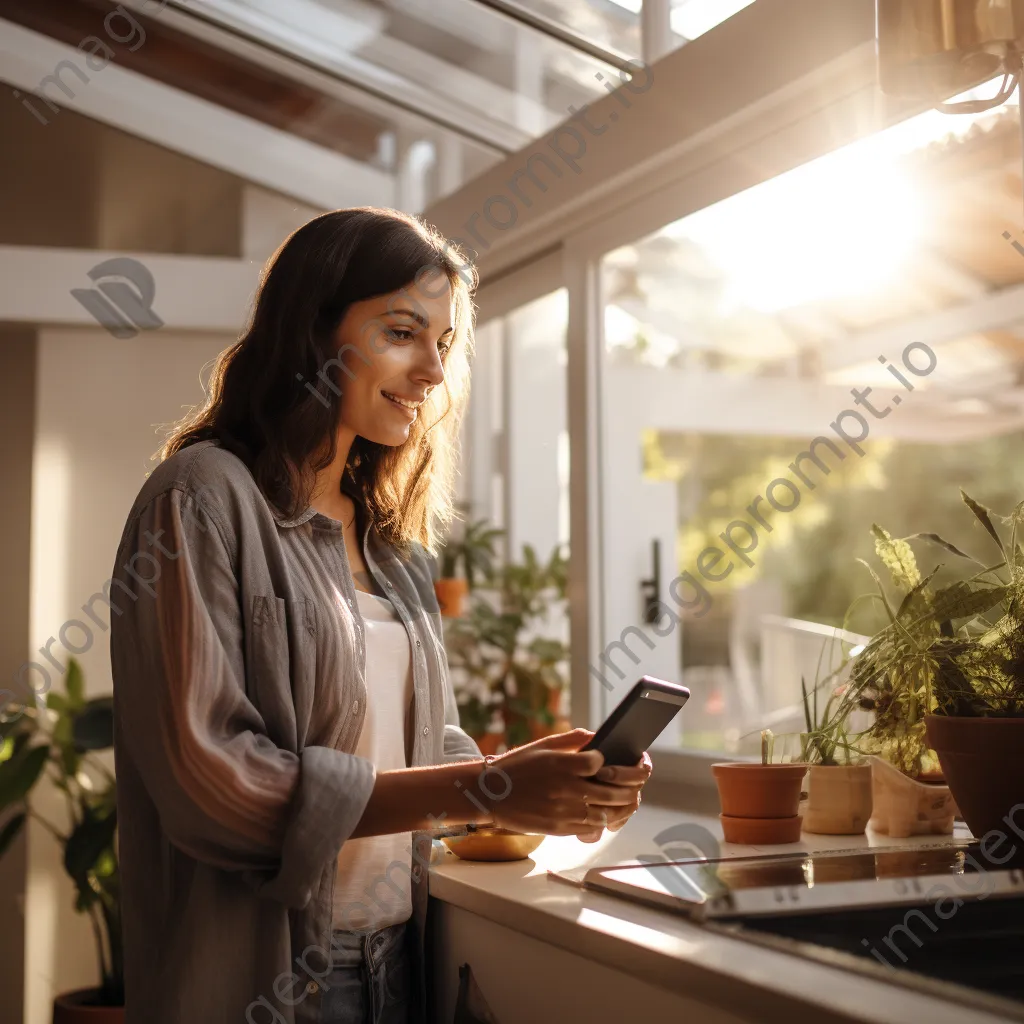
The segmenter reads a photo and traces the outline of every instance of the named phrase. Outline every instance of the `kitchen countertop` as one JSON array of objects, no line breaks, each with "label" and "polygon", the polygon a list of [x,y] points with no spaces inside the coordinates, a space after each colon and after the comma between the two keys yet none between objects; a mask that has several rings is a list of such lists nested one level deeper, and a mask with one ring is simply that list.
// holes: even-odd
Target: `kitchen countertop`
[{"label": "kitchen countertop", "polygon": [[430,896],[663,988],[686,993],[750,1019],[776,1019],[782,1012],[790,1024],[801,1020],[949,1024],[993,1024],[1015,1018],[958,1003],[941,992],[920,990],[885,980],[890,969],[865,960],[873,976],[768,948],[694,923],[680,915],[578,887],[547,873],[634,861],[638,856],[664,854],[655,838],[674,825],[700,826],[721,842],[721,856],[848,849],[943,842],[945,837],[925,836],[899,841],[875,833],[854,837],[803,835],[801,843],[768,847],[742,847],[722,842],[718,819],[645,805],[619,833],[607,833],[598,844],[586,845],[573,838],[547,837],[530,859],[503,863],[467,862],[447,852],[431,866]]}]

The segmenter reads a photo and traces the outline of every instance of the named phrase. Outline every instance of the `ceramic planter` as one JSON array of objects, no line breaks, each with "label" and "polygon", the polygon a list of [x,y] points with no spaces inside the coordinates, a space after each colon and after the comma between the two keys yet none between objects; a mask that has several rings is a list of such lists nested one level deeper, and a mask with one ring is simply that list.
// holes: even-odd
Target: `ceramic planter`
[{"label": "ceramic planter", "polygon": [[441,614],[447,617],[461,617],[464,611],[465,599],[468,593],[468,583],[464,578],[440,578],[434,582],[434,588]]},{"label": "ceramic planter", "polygon": [[124,1007],[110,1007],[90,1005],[90,1001],[98,995],[98,989],[83,989],[61,995],[54,999],[53,1024],[124,1024]]},{"label": "ceramic planter", "polygon": [[951,834],[957,807],[948,785],[923,783],[910,778],[881,758],[871,757],[872,796],[873,810],[869,825],[874,830],[894,838],[905,838],[920,834]]},{"label": "ceramic planter", "polygon": [[725,841],[747,844],[777,844],[798,841],[800,832],[799,806],[802,782],[807,769],[807,764],[726,763],[713,765],[712,770],[718,787],[722,812],[720,817]]},{"label": "ceramic planter", "polygon": [[1021,806],[1024,811],[1024,773],[1021,769],[1021,752],[1024,741],[1024,718],[963,718],[929,715],[926,719],[928,741],[939,757],[945,778],[965,821],[975,837],[981,839],[991,831],[1006,832],[1012,825],[1014,808]]},{"label": "ceramic planter", "polygon": [[872,813],[872,770],[870,764],[828,766],[812,765],[807,774],[807,801],[802,807],[804,831],[817,834],[840,835],[856,835],[864,833]]}]

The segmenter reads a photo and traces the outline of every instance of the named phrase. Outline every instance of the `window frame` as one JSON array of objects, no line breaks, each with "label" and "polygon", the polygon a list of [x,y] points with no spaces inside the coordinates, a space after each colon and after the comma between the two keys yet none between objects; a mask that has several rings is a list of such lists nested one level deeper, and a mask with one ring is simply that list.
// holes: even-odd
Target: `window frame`
[{"label": "window frame", "polygon": [[[499,315],[561,285],[569,292],[567,399],[570,458],[570,536],[571,712],[573,725],[596,728],[612,708],[617,694],[608,694],[591,672],[609,635],[603,609],[602,523],[605,502],[600,461],[605,444],[601,381],[607,371],[601,289],[601,262],[611,251],[641,239],[678,220],[928,109],[927,103],[897,101],[882,95],[876,85],[874,43],[852,38],[848,48],[810,73],[734,112],[722,122],[689,138],[670,165],[663,160],[643,162],[611,189],[598,187],[603,209],[594,209],[596,203],[551,215],[551,226],[531,225],[530,236],[501,255],[514,261],[512,270],[486,279],[479,292],[480,320]],[[657,750],[653,755],[657,768],[659,800],[709,812],[717,807],[711,766],[724,755],[694,751]],[[790,31],[792,11],[801,7],[801,0],[778,0],[774,4],[775,32]],[[744,73],[738,57],[721,68],[723,78]],[[693,45],[671,55],[667,60],[686,60]],[[844,0],[869,6],[872,0]],[[763,11],[772,0],[757,0]]]}]

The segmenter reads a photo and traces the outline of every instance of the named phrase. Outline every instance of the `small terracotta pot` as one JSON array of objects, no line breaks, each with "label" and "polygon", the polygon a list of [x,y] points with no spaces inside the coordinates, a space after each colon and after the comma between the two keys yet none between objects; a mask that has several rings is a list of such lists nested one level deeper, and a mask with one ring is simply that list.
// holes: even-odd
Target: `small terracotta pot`
[{"label": "small terracotta pot", "polygon": [[718,788],[722,813],[731,817],[756,818],[795,818],[798,814],[802,782],[808,767],[806,763],[786,764],[765,764],[743,762],[713,764],[712,769]]},{"label": "small terracotta pot", "polygon": [[872,813],[872,771],[869,763],[853,765],[811,765],[807,778],[807,799],[803,808],[804,830],[811,833],[834,835],[856,835],[864,833]]},{"label": "small terracotta pot", "polygon": [[799,842],[801,834],[801,816],[772,818],[737,817],[721,814],[720,819],[723,831],[723,836],[726,842],[746,845],[774,845]]},{"label": "small terracotta pot", "polygon": [[502,745],[506,743],[506,737],[504,732],[489,732],[478,736],[473,737],[482,754],[487,755],[497,754]]},{"label": "small terracotta pot", "polygon": [[53,1024],[124,1024],[124,1007],[111,1007],[90,1005],[90,1001],[97,997],[99,990],[94,988],[74,991],[57,996],[54,1001]]},{"label": "small terracotta pot", "polygon": [[561,717],[555,720],[553,724],[549,725],[541,721],[534,719],[529,722],[530,737],[534,740],[570,731],[572,727],[569,718]]},{"label": "small terracotta pot", "polygon": [[1024,808],[1024,773],[1021,769],[1021,751],[1024,744],[1024,718],[964,718],[928,715],[926,719],[928,742],[938,754],[945,778],[965,821],[975,837],[981,839],[992,830],[1006,832],[1010,829],[1016,807]]},{"label": "small terracotta pot", "polygon": [[460,617],[464,613],[465,599],[468,592],[468,581],[462,578],[442,578],[434,581],[434,588],[441,614],[447,617]]},{"label": "small terracotta pot", "polygon": [[870,759],[872,775],[872,814],[869,825],[873,830],[894,838],[905,838],[921,834],[951,834],[957,808],[949,787],[941,784],[927,784],[910,778],[882,759],[872,755]]}]

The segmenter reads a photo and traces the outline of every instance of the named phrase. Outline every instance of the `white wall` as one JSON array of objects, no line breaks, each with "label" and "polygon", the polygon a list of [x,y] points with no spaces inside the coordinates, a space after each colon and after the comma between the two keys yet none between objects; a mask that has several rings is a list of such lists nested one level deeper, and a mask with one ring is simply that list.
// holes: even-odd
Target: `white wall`
[{"label": "white wall", "polygon": [[[160,443],[159,426],[177,420],[188,406],[203,401],[202,381],[214,357],[235,339],[230,335],[149,332],[133,340],[117,341],[100,328],[44,329],[39,333],[32,510],[31,595],[30,650],[35,650],[53,636],[110,575],[116,548],[127,515]],[[25,1024],[50,1024],[53,994],[98,983],[92,934],[86,920],[73,912],[73,888],[65,876],[55,842],[38,825],[30,831],[25,930]],[[97,632],[91,648],[80,656],[89,695],[111,692],[108,634]],[[68,654],[58,643],[50,648],[63,664]]]}]

